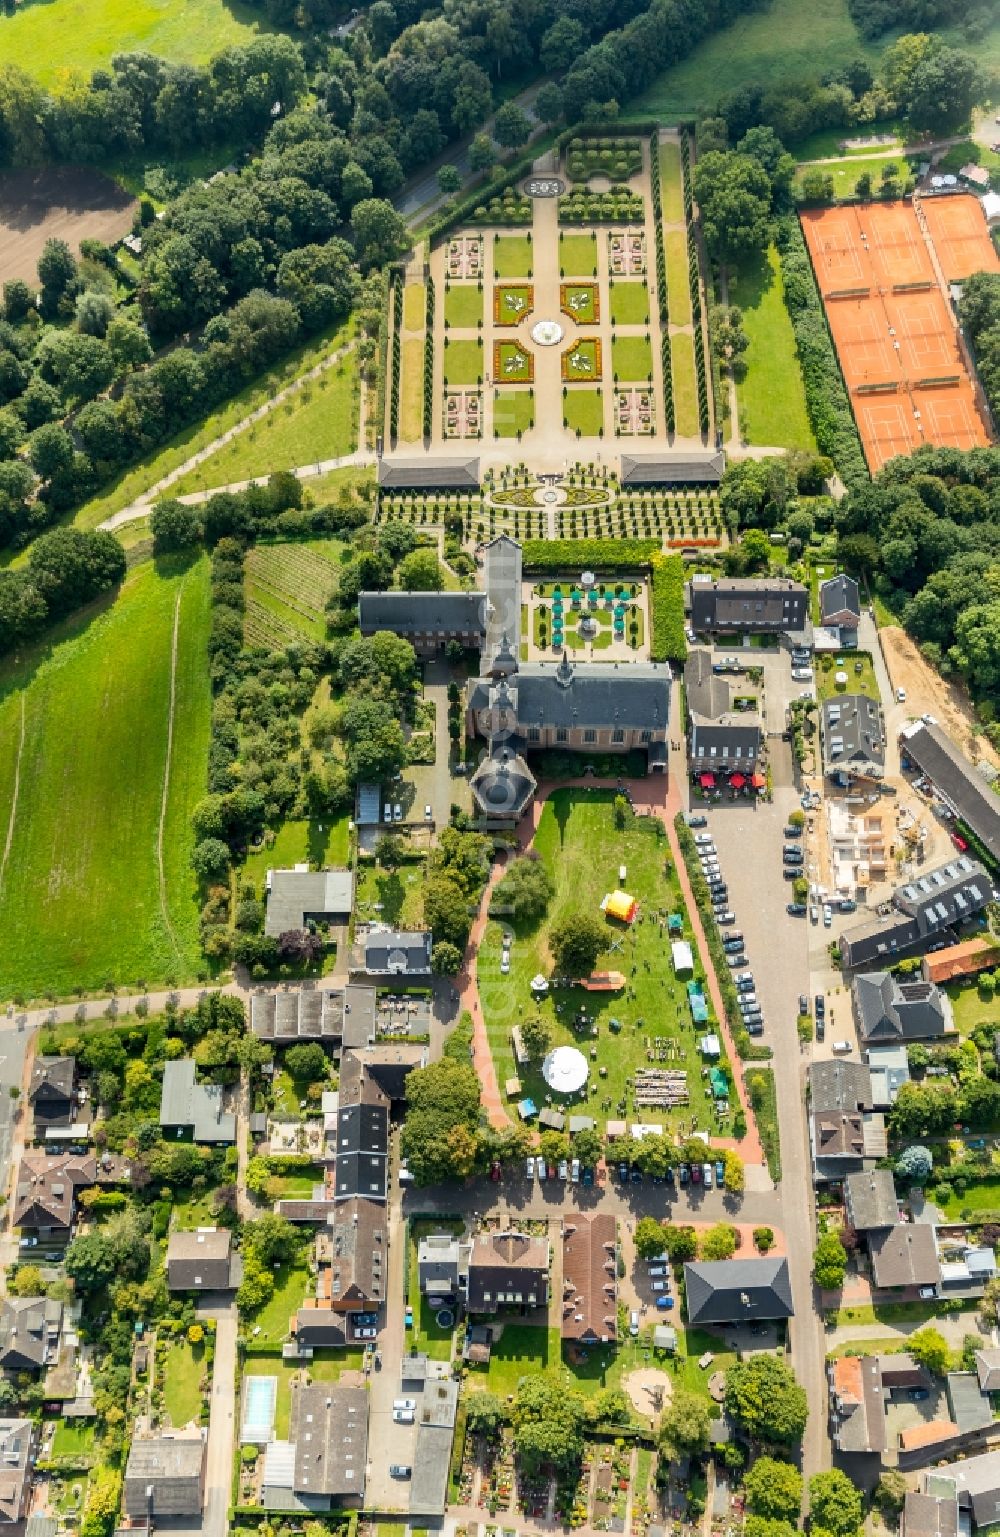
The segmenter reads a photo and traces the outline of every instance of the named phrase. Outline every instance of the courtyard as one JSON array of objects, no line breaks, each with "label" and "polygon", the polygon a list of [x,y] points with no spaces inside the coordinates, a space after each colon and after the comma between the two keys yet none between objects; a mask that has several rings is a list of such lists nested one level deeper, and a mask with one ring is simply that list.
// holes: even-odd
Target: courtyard
[{"label": "courtyard", "polygon": [[528,615],[528,661],[550,659],[565,649],[591,660],[597,652],[601,661],[648,659],[648,592],[645,582],[606,582],[597,580],[586,590],[579,585],[581,573],[576,576],[550,582],[522,584],[522,600]]}]

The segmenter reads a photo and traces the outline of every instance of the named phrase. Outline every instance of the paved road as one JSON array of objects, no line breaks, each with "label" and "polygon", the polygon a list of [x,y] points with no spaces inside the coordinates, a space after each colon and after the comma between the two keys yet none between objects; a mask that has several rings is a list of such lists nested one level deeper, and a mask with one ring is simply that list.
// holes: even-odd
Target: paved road
[{"label": "paved road", "polygon": [[203,1537],[226,1537],[232,1479],[236,1408],[234,1391],[238,1326],[235,1302],[230,1302],[225,1308],[216,1312],[216,1334],[212,1392],[206,1463],[206,1492],[202,1529]]},{"label": "paved road", "polygon": [[382,1368],[372,1372],[369,1385],[369,1460],[367,1469],[365,1499],[366,1508],[383,1511],[408,1510],[409,1483],[389,1477],[389,1467],[392,1462],[412,1466],[416,1427],[396,1425],[392,1420],[393,1399],[401,1395],[400,1370],[405,1347],[404,1304],[406,1253],[405,1234],[398,1182],[395,1177],[398,1149],[394,1146],[390,1166],[388,1286],[385,1311],[386,1323],[377,1342],[382,1361]]},{"label": "paved road", "polygon": [[[25,1121],[29,1113],[25,1095],[27,1070],[34,1058],[36,1031],[31,1025],[5,1031],[0,1039],[0,1167],[4,1172],[0,1193],[8,1195],[13,1171],[18,1167],[24,1147]],[[0,1233],[0,1291],[6,1290],[6,1269],[18,1258],[19,1244],[17,1233],[9,1227],[14,1203],[9,1200],[4,1208]],[[17,1099],[11,1097],[11,1088],[17,1088],[20,1092]]]}]

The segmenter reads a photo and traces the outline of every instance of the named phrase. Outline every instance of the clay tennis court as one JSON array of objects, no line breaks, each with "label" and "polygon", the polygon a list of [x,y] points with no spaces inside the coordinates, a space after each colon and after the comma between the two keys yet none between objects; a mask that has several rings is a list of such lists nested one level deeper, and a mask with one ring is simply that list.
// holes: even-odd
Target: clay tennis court
[{"label": "clay tennis court", "polygon": [[979,200],[967,194],[922,197],[920,205],[945,277],[949,281],[961,281],[977,271],[999,272],[1000,265]]},{"label": "clay tennis court", "polygon": [[802,224],[869,466],[874,473],[890,459],[927,443],[964,448],[985,444],[990,440],[977,410],[974,388],[961,353],[953,314],[937,281],[930,251],[912,205],[900,202],[804,212]]}]

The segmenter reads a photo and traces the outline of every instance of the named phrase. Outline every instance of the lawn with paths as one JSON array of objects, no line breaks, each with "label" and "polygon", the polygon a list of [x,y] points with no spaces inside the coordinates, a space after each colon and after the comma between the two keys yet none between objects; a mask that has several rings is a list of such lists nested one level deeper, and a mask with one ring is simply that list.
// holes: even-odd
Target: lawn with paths
[{"label": "lawn with paths", "polygon": [[645,337],[614,335],[612,342],[612,374],[619,380],[626,382],[637,382],[644,383],[652,379],[652,353],[650,341]]},{"label": "lawn with paths", "polygon": [[692,317],[689,268],[689,248],[686,234],[681,230],[666,231],[664,238],[670,323],[677,326],[690,325]]},{"label": "lawn with paths", "polygon": [[529,430],[534,424],[534,395],[529,389],[511,389],[502,391],[498,389],[494,391],[493,420],[495,437],[503,438],[516,438],[518,434]]},{"label": "lawn with paths", "polygon": [[[10,849],[0,893],[0,997],[99,990],[108,984],[192,979],[199,966],[197,883],[190,868],[191,810],[206,792],[211,700],[206,658],[210,616],[208,559],[203,557],[183,566],[172,560],[136,566],[115,600],[103,599],[0,668],[0,848],[10,825],[23,693],[25,734]],[[157,844],[167,746],[173,632],[178,594],[180,598],[172,746],[163,845],[167,924],[161,908]]]},{"label": "lawn with paths", "polygon": [[413,443],[421,440],[423,427],[424,341],[416,337],[402,340],[400,396],[399,437],[401,441]]},{"label": "lawn with paths", "polygon": [[532,242],[525,236],[503,236],[494,241],[494,274],[497,279],[526,278],[532,276]]},{"label": "lawn with paths", "polygon": [[817,452],[807,413],[804,388],[791,322],[784,302],[782,274],[778,252],[773,246],[755,260],[749,259],[728,273],[729,302],[740,309],[749,345],[744,355],[747,371],[738,384],[740,435],[753,444]]},{"label": "lawn with paths", "polygon": [[676,431],[682,436],[696,436],[699,432],[697,385],[694,362],[693,337],[688,333],[678,333],[671,336],[671,366],[675,409]]},{"label": "lawn with paths", "polygon": [[561,274],[569,278],[595,278],[597,274],[597,247],[596,234],[569,234],[561,233],[559,239],[559,261]]},{"label": "lawn with paths", "polygon": [[[564,789],[555,792],[545,804],[533,845],[556,885],[544,923],[535,929],[516,925],[510,972],[500,973],[502,924],[489,922],[477,961],[478,987],[499,1083],[517,1073],[525,1094],[544,1105],[547,1090],[537,1061],[515,1069],[510,1039],[511,1027],[523,1018],[528,980],[537,973],[552,974],[545,938],[551,925],[572,911],[596,915],[605,926],[608,946],[596,962],[599,969],[620,969],[630,980],[631,996],[594,995],[577,988],[553,988],[536,1009],[551,1029],[553,1046],[572,1044],[598,1053],[590,1064],[589,1095],[581,1109],[601,1123],[633,1111],[629,1080],[636,1069],[649,1066],[647,1041],[659,1035],[673,1042],[661,1064],[687,1070],[690,1104],[683,1109],[657,1109],[654,1117],[672,1132],[690,1129],[693,1119],[703,1130],[716,1130],[715,1116],[702,1079],[695,1032],[692,1027],[685,982],[674,977],[666,936],[654,915],[686,911],[662,825],[657,818],[630,817],[621,832],[614,827],[613,791]],[[606,893],[615,889],[620,865],[627,866],[627,889],[639,903],[642,920],[628,929],[601,918],[599,904]],[[583,1009],[597,1029],[597,1037],[572,1029],[571,1022]]]},{"label": "lawn with paths", "polygon": [[484,300],[482,289],[474,282],[451,283],[445,292],[444,305],[444,320],[449,327],[476,329],[483,320]]},{"label": "lawn with paths", "polygon": [[630,281],[612,280],[610,287],[610,310],[612,325],[649,325],[649,291],[645,281]]},{"label": "lawn with paths", "polygon": [[481,384],[483,376],[483,346],[481,340],[456,340],[448,338],[445,343],[444,352],[444,381],[446,386],[468,387]]},{"label": "lawn with paths", "polygon": [[51,88],[78,72],[87,77],[96,69],[109,68],[114,54],[145,52],[175,63],[201,65],[230,47],[248,44],[255,35],[274,30],[257,7],[231,0],[186,0],[181,7],[168,0],[103,0],[97,7],[84,0],[53,0],[50,4],[24,5],[11,13],[0,31],[0,65],[14,64]]},{"label": "lawn with paths", "polygon": [[317,539],[299,543],[259,544],[248,552],[245,567],[246,608],[244,634],[247,642],[280,648],[305,638],[319,642],[326,638],[325,604],[336,587],[342,553],[349,547],[335,539]]},{"label": "lawn with paths", "polygon": [[598,437],[603,425],[603,395],[600,389],[576,388],[568,390],[563,399],[564,425],[570,431],[578,432],[581,437]]},{"label": "lawn with paths", "polygon": [[679,143],[668,139],[659,145],[659,152],[662,216],[664,224],[683,224],[685,220],[681,156]]},{"label": "lawn with paths", "polygon": [[[861,694],[878,701],[880,694],[870,654],[848,651],[839,655],[833,654],[821,656],[815,659],[815,673],[818,699],[821,701],[846,695]],[[836,677],[838,672],[847,673],[847,684],[837,684]]]},{"label": "lawn with paths", "polygon": [[181,1428],[198,1419],[202,1400],[199,1384],[205,1368],[204,1344],[194,1347],[181,1335],[173,1338],[167,1347],[162,1384],[165,1408],[173,1428]]}]

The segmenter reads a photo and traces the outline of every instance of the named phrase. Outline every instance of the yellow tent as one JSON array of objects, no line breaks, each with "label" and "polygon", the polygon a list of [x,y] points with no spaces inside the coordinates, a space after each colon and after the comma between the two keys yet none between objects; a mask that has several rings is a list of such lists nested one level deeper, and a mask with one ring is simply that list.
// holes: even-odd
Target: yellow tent
[{"label": "yellow tent", "polygon": [[606,916],[628,923],[633,922],[638,910],[638,905],[636,901],[631,895],[619,890],[606,896],[602,904]]}]

